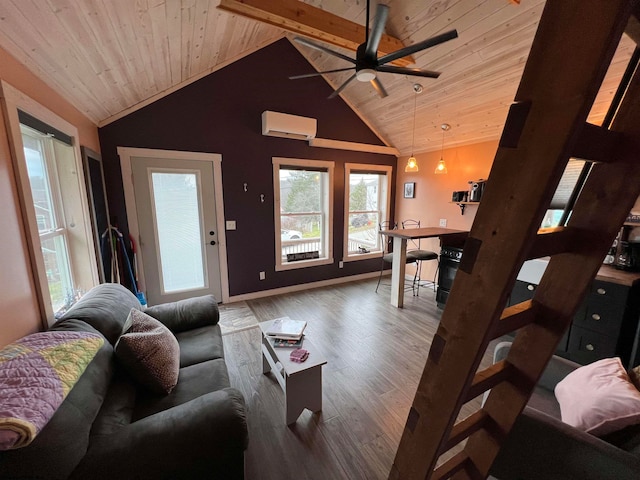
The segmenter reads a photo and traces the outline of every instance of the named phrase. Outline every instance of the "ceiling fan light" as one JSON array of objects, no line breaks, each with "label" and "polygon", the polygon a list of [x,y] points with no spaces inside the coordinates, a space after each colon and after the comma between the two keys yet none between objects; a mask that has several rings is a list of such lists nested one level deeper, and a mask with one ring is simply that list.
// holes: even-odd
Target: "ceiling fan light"
[{"label": "ceiling fan light", "polygon": [[356,77],[358,81],[363,82],[368,82],[376,78],[376,71],[372,69],[365,68],[360,70],[356,72]]},{"label": "ceiling fan light", "polygon": [[435,174],[446,174],[447,172],[447,168],[443,158],[441,158],[438,163],[435,169]]},{"label": "ceiling fan light", "polygon": [[405,167],[405,173],[414,173],[419,171],[416,158],[413,155],[408,159],[407,164]]}]

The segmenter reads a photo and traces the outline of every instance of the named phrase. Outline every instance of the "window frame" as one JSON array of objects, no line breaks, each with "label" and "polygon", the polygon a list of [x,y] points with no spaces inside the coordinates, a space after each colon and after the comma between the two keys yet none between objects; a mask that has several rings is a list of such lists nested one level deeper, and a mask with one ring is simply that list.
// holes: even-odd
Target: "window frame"
[{"label": "window frame", "polygon": [[[80,150],[78,142],[79,135],[76,127],[23,93],[2,79],[0,85],[0,95],[5,115],[7,129],[10,139],[11,156],[16,173],[19,205],[22,216],[29,259],[31,263],[36,297],[41,316],[43,328],[47,328],[55,322],[55,313],[51,304],[51,300],[38,227],[37,219],[32,196],[20,126],[19,110],[28,114],[56,129],[71,138],[73,156],[74,188],[77,183],[77,193],[79,201],[74,222],[77,228],[76,232],[83,241],[82,248],[78,247],[68,249],[74,257],[82,258],[81,265],[75,262],[75,270],[82,270],[82,276],[88,280],[81,287],[88,290],[99,283],[96,256],[93,241],[93,234]],[[61,202],[66,203],[64,197]]]},{"label": "window frame", "polygon": [[[379,210],[380,221],[388,220],[391,206],[392,182],[393,167],[389,165],[368,164],[354,163],[345,163],[345,184],[343,246],[343,261],[347,262],[364,260],[372,258],[378,258],[383,254],[382,249],[372,251],[369,253],[349,253],[349,230],[350,196],[351,192],[350,175],[355,172],[360,173],[380,174],[383,172],[386,179],[386,200],[384,204],[385,211]],[[378,190],[378,198],[381,194],[381,187]],[[378,205],[382,203],[379,198]]]},{"label": "window frame", "polygon": [[[47,186],[49,190],[50,204],[52,211],[53,227],[41,232],[38,224],[38,234],[41,246],[45,241],[60,239],[63,250],[61,253],[65,258],[66,263],[65,274],[71,284],[70,287],[73,290],[76,283],[75,281],[73,256],[70,250],[69,231],[65,217],[58,167],[54,151],[53,140],[46,135],[28,126],[20,123],[21,136],[29,136],[39,142],[42,148],[42,156],[45,169]],[[33,190],[31,187],[31,181],[29,180],[31,192],[33,198]]]},{"label": "window frame", "polygon": [[[333,247],[333,216],[334,178],[335,162],[332,161],[277,157],[272,157],[273,171],[274,208],[275,266],[275,271],[284,271],[330,264],[334,264]],[[326,189],[321,200],[324,204],[326,220],[326,231],[322,232],[326,246],[326,256],[315,259],[301,260],[289,263],[284,262],[282,256],[282,249],[281,232],[282,228],[281,215],[280,180],[280,170],[287,167],[295,167],[299,169],[326,171],[327,175]]]}]

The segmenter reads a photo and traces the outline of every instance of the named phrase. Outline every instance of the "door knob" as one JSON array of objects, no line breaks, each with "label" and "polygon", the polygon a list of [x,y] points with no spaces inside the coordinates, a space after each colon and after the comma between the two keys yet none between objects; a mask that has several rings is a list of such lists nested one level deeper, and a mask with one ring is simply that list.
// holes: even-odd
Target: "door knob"
[{"label": "door knob", "polygon": [[216,241],[213,241],[213,239],[210,243],[210,245],[216,245]]}]

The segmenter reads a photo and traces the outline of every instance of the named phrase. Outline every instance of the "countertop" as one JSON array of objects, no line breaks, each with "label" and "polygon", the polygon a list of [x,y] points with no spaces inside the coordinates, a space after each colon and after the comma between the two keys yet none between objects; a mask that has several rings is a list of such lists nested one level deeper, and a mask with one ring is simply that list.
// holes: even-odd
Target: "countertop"
[{"label": "countertop", "polygon": [[610,265],[603,265],[599,270],[595,279],[627,286],[631,286],[640,280],[640,272],[635,272],[620,270]]},{"label": "countertop", "polygon": [[[632,272],[618,269],[610,265],[602,265],[599,270],[596,279],[599,280],[627,286],[632,286],[640,281],[640,272]],[[538,285],[548,263],[548,257],[544,258],[536,259],[525,262],[516,279]]]}]

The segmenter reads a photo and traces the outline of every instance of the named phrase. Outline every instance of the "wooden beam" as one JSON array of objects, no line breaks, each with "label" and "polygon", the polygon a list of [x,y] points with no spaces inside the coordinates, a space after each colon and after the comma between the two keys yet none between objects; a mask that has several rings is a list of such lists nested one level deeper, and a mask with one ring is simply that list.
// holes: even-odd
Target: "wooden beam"
[{"label": "wooden beam", "polygon": [[[218,8],[262,22],[267,23],[304,36],[354,51],[365,41],[367,29],[363,26],[297,0],[280,0],[276,2],[272,0],[221,0]],[[382,56],[397,51],[405,46],[401,41],[384,33],[379,44],[378,55]],[[415,59],[411,55],[389,63],[398,66],[408,66],[415,63]]]}]

